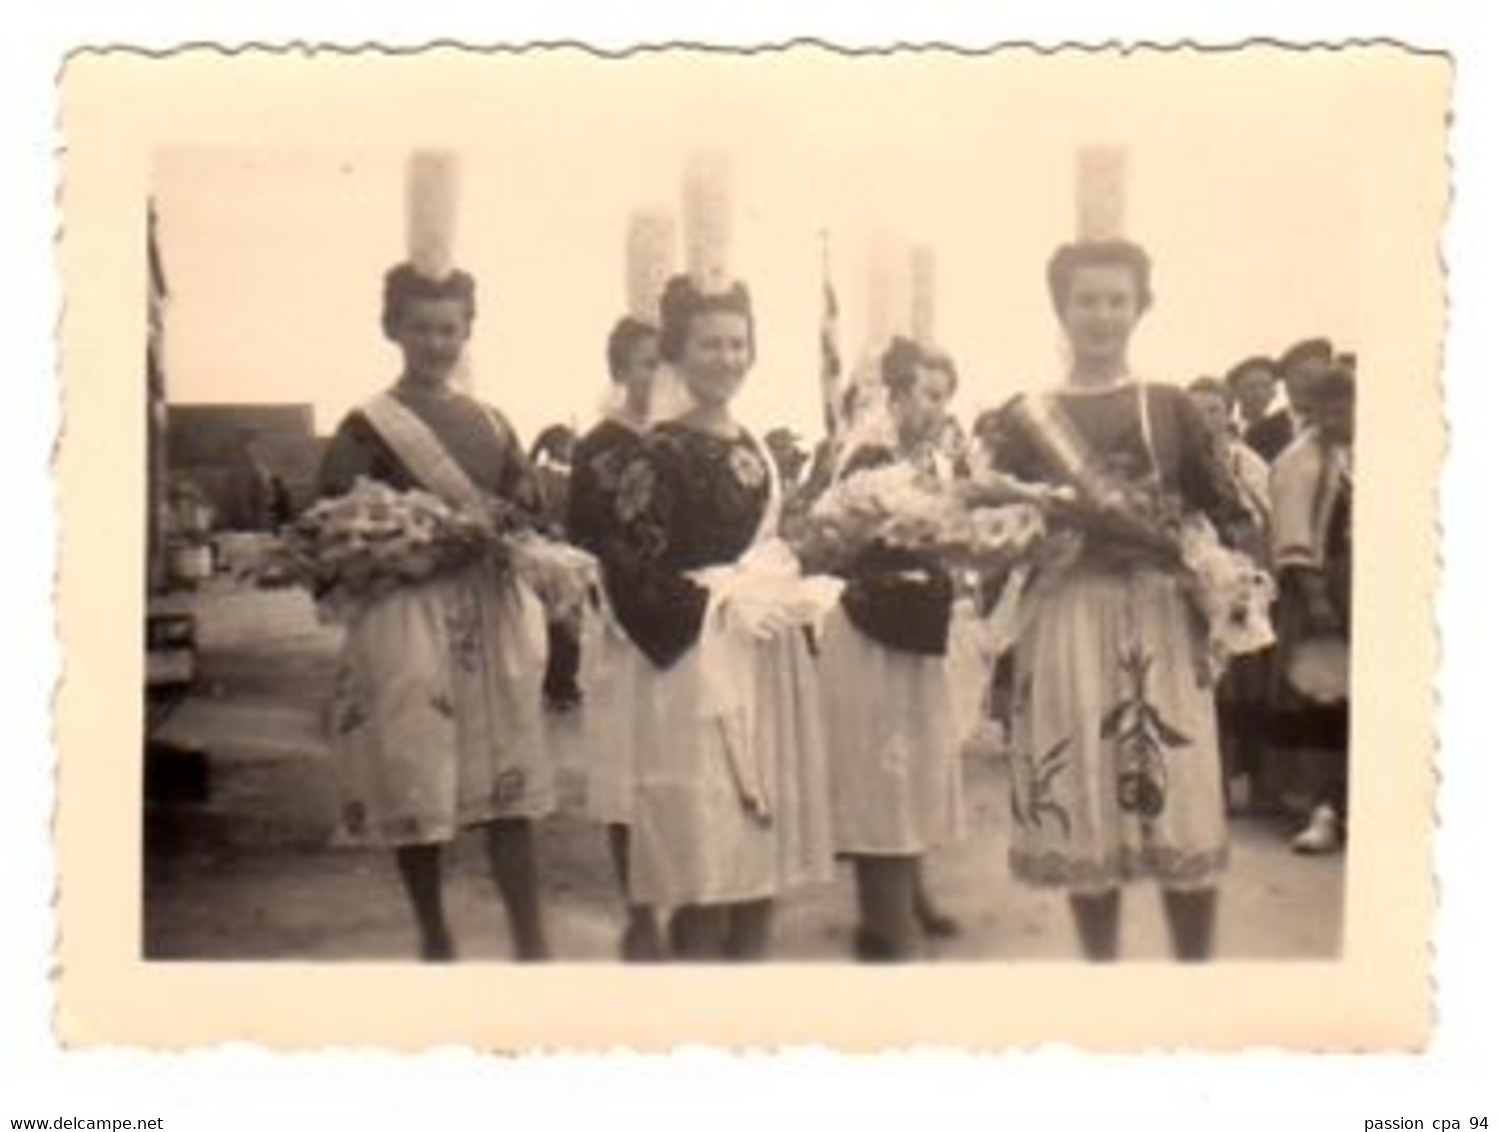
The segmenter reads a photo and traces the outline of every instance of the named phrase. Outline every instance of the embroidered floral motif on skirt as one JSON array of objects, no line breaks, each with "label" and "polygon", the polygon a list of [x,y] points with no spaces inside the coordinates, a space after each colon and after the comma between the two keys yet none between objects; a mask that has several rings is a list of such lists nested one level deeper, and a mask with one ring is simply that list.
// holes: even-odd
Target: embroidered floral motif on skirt
[{"label": "embroidered floral motif on skirt", "polygon": [[1013,770],[1011,867],[1018,878],[1031,883],[1098,892],[1138,878],[1152,878],[1167,886],[1187,888],[1212,884],[1227,862],[1227,839],[1212,684],[1203,667],[1198,628],[1174,578],[1149,570],[1115,572],[1083,565],[1038,587],[1018,649]]},{"label": "embroidered floral motif on skirt", "polygon": [[466,826],[502,817],[536,817],[553,808],[553,777],[545,749],[540,692],[544,634],[539,606],[484,563],[456,575],[410,587],[371,606],[348,625],[330,716],[331,745],[341,800],[339,841],[391,845],[446,842]]}]

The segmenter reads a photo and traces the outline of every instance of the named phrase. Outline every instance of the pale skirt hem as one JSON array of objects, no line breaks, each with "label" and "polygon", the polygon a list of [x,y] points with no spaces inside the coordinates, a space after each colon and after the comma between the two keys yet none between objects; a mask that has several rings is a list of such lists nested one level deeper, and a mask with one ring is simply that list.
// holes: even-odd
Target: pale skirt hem
[{"label": "pale skirt hem", "polygon": [[1101,861],[1076,859],[1060,853],[1032,854],[1012,849],[1009,860],[1012,876],[1030,887],[1067,890],[1082,893],[1101,893],[1139,882],[1152,881],[1169,890],[1192,890],[1216,887],[1228,864],[1229,851],[1226,845],[1214,849],[1188,853],[1164,848],[1120,851]]}]

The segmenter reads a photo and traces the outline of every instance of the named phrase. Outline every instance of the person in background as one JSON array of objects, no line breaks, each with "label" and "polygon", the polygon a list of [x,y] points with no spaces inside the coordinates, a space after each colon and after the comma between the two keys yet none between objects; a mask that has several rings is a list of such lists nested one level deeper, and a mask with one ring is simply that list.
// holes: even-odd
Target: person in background
[{"label": "person in background", "polygon": [[291,524],[295,517],[296,511],[291,492],[283,478],[278,475],[272,475],[269,480],[270,496],[270,516],[272,532],[278,533]]},{"label": "person in background", "polygon": [[[547,958],[532,821],[553,810],[554,786],[536,691],[543,661],[530,642],[539,636],[544,615],[537,600],[494,560],[487,556],[461,570],[409,585],[365,607],[346,628],[332,708],[332,755],[341,800],[340,833],[353,843],[391,847],[419,930],[422,958],[449,961],[457,954],[443,905],[442,852],[466,827],[482,827],[492,873],[509,918],[514,953],[523,961]],[[456,389],[450,382],[475,317],[475,280],[460,270],[436,281],[403,264],[386,274],[382,326],[402,353],[403,371],[394,386],[345,418],[330,443],[318,477],[321,495],[342,496],[363,476],[399,490],[426,489],[460,510],[540,516],[534,475],[513,430],[501,414]]]},{"label": "person in background", "polygon": [[1313,338],[1300,341],[1288,348],[1274,367],[1284,388],[1286,404],[1265,416],[1245,430],[1245,439],[1268,464],[1272,464],[1306,426],[1305,390],[1309,381],[1332,365],[1334,352],[1331,342],[1324,338]]},{"label": "person in background", "polygon": [[[559,423],[546,426],[534,440],[530,454],[540,491],[547,529],[559,538],[564,530],[570,487],[572,457],[577,436],[569,426]],[[581,691],[577,682],[579,651],[577,626],[558,620],[549,620],[547,626],[548,658],[542,691],[544,701],[550,710],[564,712],[576,709],[581,704]]]},{"label": "person in background", "polygon": [[1289,436],[1267,461],[1272,464],[1292,441],[1308,427],[1308,390],[1318,377],[1334,364],[1334,346],[1325,338],[1312,338],[1297,342],[1287,349],[1277,364],[1284,390],[1286,406],[1271,418],[1284,419],[1289,427]]},{"label": "person in background", "polygon": [[566,424],[556,423],[544,427],[533,442],[529,456],[536,473],[548,522],[560,531],[564,524],[576,437],[574,430]]},{"label": "person in background", "polygon": [[[661,959],[663,946],[655,908],[629,898],[630,838],[637,784],[633,729],[638,687],[627,678],[635,672],[630,641],[606,632],[597,639],[596,683],[585,689],[584,726],[589,737],[584,809],[587,816],[605,826],[617,883],[627,903],[627,922],[619,947],[621,958],[634,963]],[[599,557],[615,533],[617,496],[622,472],[637,452],[650,420],[652,389],[659,366],[659,332],[655,326],[632,316],[617,321],[607,337],[606,356],[612,390],[602,419],[582,437],[575,450],[566,524],[569,541]]]},{"label": "person in background", "polygon": [[803,475],[809,460],[809,456],[796,433],[790,428],[782,426],[770,430],[763,440],[775,463],[783,491],[789,496],[797,492],[801,484]]},{"label": "person in background", "polygon": [[1232,417],[1233,400],[1228,384],[1212,376],[1202,376],[1188,386],[1191,397],[1208,429],[1216,455],[1230,472],[1241,495],[1241,501],[1254,517],[1257,530],[1267,537],[1270,517],[1270,467],[1247,442],[1235,434]]},{"label": "person in background", "polygon": [[[937,909],[923,880],[923,857],[933,849],[957,840],[962,830],[961,738],[954,715],[946,660],[955,594],[954,580],[940,561],[929,555],[876,544],[841,572],[848,578],[839,609],[825,630],[819,654],[831,770],[835,846],[854,866],[859,914],[855,951],[865,961],[899,961],[919,957],[922,937],[955,935],[957,924]],[[940,446],[957,375],[950,361],[931,355],[910,339],[896,338],[881,358],[881,375],[893,424],[894,446],[867,445],[849,454],[841,476],[904,462],[933,476],[943,476]]]},{"label": "person in background", "polygon": [[[1268,749],[1270,737],[1269,699],[1272,659],[1271,650],[1233,657],[1216,690],[1220,737],[1224,756],[1226,784],[1231,787],[1241,780],[1248,794],[1242,805],[1250,813],[1272,813],[1277,811],[1276,791],[1271,782]],[[1227,384],[1207,375],[1192,382],[1188,389],[1210,434],[1217,457],[1228,470],[1239,493],[1240,501],[1253,520],[1253,543],[1240,548],[1251,553],[1259,565],[1268,569],[1271,514],[1270,470],[1250,446],[1234,435],[1230,415],[1232,402]]]},{"label": "person in background", "polygon": [[1255,356],[1237,363],[1224,377],[1234,404],[1236,430],[1245,443],[1268,465],[1290,439],[1290,422],[1288,418],[1277,418],[1271,411],[1276,397],[1279,378],[1277,363],[1268,357]]},{"label": "person in background", "polygon": [[1346,669],[1351,630],[1352,523],[1355,380],[1350,371],[1334,366],[1306,382],[1303,401],[1310,427],[1277,461],[1272,470],[1274,557],[1281,594],[1277,607],[1278,671],[1274,688],[1279,756],[1299,763],[1312,774],[1311,809],[1307,823],[1292,839],[1297,852],[1323,853],[1335,850],[1342,840],[1347,811],[1348,737]]},{"label": "person in background", "polygon": [[[940,430],[938,450],[948,469],[955,475],[961,477],[969,475],[969,447],[970,439],[960,419],[954,414],[948,413],[945,417]],[[956,371],[950,359],[943,357],[939,364],[944,365],[954,373],[954,381]]]}]

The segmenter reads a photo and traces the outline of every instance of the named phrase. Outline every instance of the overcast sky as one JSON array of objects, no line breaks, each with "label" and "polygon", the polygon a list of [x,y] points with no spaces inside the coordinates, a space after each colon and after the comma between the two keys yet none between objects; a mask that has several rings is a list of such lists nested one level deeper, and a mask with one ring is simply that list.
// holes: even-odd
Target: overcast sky
[{"label": "overcast sky", "polygon": [[154,178],[163,255],[173,296],[166,341],[170,395],[176,401],[312,401],[322,429],[395,377],[399,360],[377,327],[381,273],[404,256],[404,158],[412,145],[450,145],[463,155],[463,196],[456,258],[479,278],[479,315],[471,354],[477,392],[509,413],[526,438],[552,419],[588,424],[604,388],[603,337],[625,303],[623,254],[628,213],[642,204],[678,205],[682,164],[695,146],[727,148],[735,155],[735,270],[751,284],[759,310],[761,357],[741,404],[750,423],[816,430],[821,229],[831,233],[835,285],[844,305],[843,352],[852,359],[866,346],[861,325],[870,234],[882,227],[931,246],[937,261],[937,335],[960,365],[964,414],[1058,377],[1062,347],[1043,284],[1047,256],[1074,232],[1074,161],[1080,145],[1124,145],[1129,151],[1127,229],[1155,258],[1158,300],[1135,341],[1136,371],[1179,382],[1314,333],[1357,347],[1360,331],[1354,282],[1360,178],[1370,176],[1354,70],[1326,56],[1292,52],[1281,66],[1246,69],[1226,56],[1060,62],[1031,56],[971,60],[942,56],[897,71],[880,59],[827,59],[798,71],[762,58],[722,58],[692,66],[582,59],[547,69],[500,57],[452,78],[474,92],[463,113],[422,114],[422,92],[402,94],[404,115],[387,131],[372,106],[370,133],[314,146],[163,149]]}]

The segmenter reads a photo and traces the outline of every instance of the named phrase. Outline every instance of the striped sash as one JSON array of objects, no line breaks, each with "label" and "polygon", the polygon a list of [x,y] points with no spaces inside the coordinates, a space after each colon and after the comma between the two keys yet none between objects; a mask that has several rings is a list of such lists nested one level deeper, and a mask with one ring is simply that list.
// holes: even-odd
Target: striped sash
[{"label": "striped sash", "polygon": [[365,418],[423,487],[456,509],[477,516],[488,516],[489,510],[485,495],[451,455],[429,426],[388,391],[376,397],[361,408]]}]

